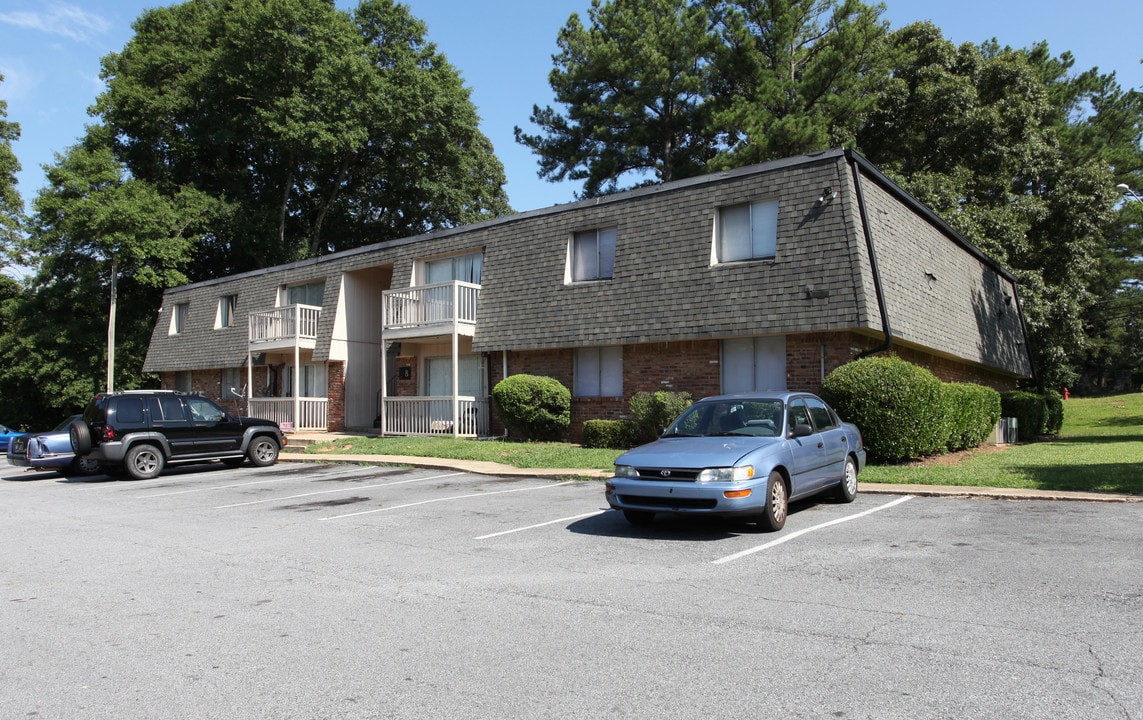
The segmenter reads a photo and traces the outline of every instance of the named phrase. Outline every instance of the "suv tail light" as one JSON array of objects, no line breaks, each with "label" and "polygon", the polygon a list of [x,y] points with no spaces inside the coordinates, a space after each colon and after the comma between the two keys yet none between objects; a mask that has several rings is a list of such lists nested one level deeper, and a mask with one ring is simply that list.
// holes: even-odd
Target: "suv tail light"
[{"label": "suv tail light", "polygon": [[109,425],[105,425],[102,430],[101,435],[101,442],[107,442],[114,441],[117,436],[115,429]]}]

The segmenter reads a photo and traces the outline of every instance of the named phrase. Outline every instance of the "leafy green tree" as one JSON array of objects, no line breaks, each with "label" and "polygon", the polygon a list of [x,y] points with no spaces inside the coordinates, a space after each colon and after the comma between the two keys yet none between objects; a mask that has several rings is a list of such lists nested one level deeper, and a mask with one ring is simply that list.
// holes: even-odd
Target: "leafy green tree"
[{"label": "leafy green tree", "polygon": [[575,13],[558,33],[558,48],[549,80],[557,101],[566,107],[566,113],[534,105],[530,121],[541,128],[544,134],[530,135],[516,127],[516,139],[539,155],[540,176],[555,181],[567,179],[584,181],[582,196],[591,197],[619,190],[621,182],[649,177],[656,183],[702,174],[715,151],[716,137],[709,120],[709,77],[716,45],[708,9],[689,0],[593,0],[587,28]]},{"label": "leafy green tree", "polygon": [[859,138],[860,150],[986,252],[1012,269],[1018,278],[1039,382],[1046,387],[1066,387],[1076,380],[1075,360],[1082,354],[1087,339],[1081,316],[1094,301],[1093,286],[1102,278],[1108,227],[1112,220],[1112,175],[1096,153],[1087,152],[1087,160],[1061,146],[1061,138],[1070,132],[1074,106],[1059,107],[1079,97],[1074,87],[1058,87],[1044,78],[1060,76],[1045,69],[1046,46],[1028,52],[997,47],[996,43],[953,45],[930,23],[917,23],[891,34],[890,46],[895,62],[892,75]]},{"label": "leafy green tree", "polygon": [[[7,121],[7,102],[0,99],[0,268],[8,263],[13,245],[19,237],[23,218],[23,203],[16,186],[18,182],[16,176],[21,167],[12,149],[12,143],[20,138],[20,124]],[[5,79],[0,74],[0,84]]]},{"label": "leafy green tree", "polygon": [[109,305],[112,272],[117,273],[118,313],[116,340],[116,387],[136,387],[148,381],[140,373],[163,288],[183,282],[197,233],[209,220],[210,202],[192,190],[173,198],[165,197],[147,182],[128,176],[122,164],[89,137],[87,143],[72,147],[46,170],[48,183],[34,201],[28,236],[22,242],[22,256],[34,271],[19,294],[10,295],[3,303],[4,331],[0,339],[0,405],[9,417],[38,428],[54,425],[61,417],[82,407],[95,392],[104,389]]},{"label": "leafy green tree", "polygon": [[724,0],[714,4],[723,43],[717,63],[719,80],[715,88],[716,126],[725,133],[726,145],[713,165],[718,168],[729,168],[839,146],[852,146],[858,131],[874,108],[886,75],[883,42],[888,25],[880,19],[884,5],[870,6],[856,0]]},{"label": "leafy green tree", "polygon": [[109,86],[92,108],[113,133],[116,152],[134,177],[149,181],[167,198],[189,187],[214,198],[217,223],[199,251],[198,276],[219,276],[508,213],[502,167],[478,127],[478,117],[458,74],[425,38],[425,26],[394,0],[364,0],[351,16],[325,0],[228,0],[218,3],[193,1],[147,11],[135,22],[135,36],[122,51],[103,58],[103,76]]}]

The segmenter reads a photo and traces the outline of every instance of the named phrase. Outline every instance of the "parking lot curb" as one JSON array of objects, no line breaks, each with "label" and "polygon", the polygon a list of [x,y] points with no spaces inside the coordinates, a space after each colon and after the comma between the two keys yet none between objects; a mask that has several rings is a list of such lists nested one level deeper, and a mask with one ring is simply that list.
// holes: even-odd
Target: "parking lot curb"
[{"label": "parking lot curb", "polygon": [[[491,462],[394,455],[319,454],[283,450],[279,457],[280,461],[291,462],[398,465],[450,470],[505,477],[520,476],[559,479],[573,478],[604,479],[611,476],[611,472],[597,469],[578,469],[522,468]],[[859,493],[959,498],[973,497],[987,499],[1074,501],[1088,502],[1121,503],[1143,502],[1143,496],[1120,494],[1009,488],[870,483],[860,482]]]}]

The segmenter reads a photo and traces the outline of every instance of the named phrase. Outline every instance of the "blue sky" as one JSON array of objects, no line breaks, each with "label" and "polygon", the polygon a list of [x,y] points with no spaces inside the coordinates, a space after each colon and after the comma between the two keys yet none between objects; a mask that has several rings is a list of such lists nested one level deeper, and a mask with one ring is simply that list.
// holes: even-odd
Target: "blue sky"
[{"label": "blue sky", "polygon": [[[123,48],[132,35],[131,24],[145,8],[167,3],[142,0],[0,0],[0,95],[8,104],[8,120],[20,123],[23,136],[13,147],[23,167],[18,187],[28,205],[44,181],[42,167],[79,138],[91,119],[85,112],[102,88],[98,77],[100,57]],[[591,0],[406,0],[414,15],[427,22],[430,38],[461,73],[481,114],[483,131],[490,138],[507,172],[509,201],[516,210],[528,210],[571,201],[579,184],[554,184],[538,179],[536,157],[513,140],[514,125],[535,132],[528,122],[532,106],[553,103],[547,80],[558,31],[574,11],[585,17]],[[1143,43],[1138,42],[1143,24],[1143,3],[1109,0],[1089,5],[1069,0],[961,0],[952,3],[927,0],[887,0],[885,17],[895,29],[916,20],[932,20],[952,42],[979,42],[994,37],[1006,46],[1021,47],[1046,39],[1054,55],[1071,50],[1081,70],[1096,66],[1105,72],[1114,70],[1124,88],[1143,89]],[[357,0],[338,0],[339,7],[353,7]]]}]

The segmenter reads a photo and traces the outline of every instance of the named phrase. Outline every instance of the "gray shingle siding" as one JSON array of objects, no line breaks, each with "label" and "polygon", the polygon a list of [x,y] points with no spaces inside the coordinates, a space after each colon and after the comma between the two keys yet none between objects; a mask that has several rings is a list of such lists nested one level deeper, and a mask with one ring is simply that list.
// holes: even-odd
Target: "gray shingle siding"
[{"label": "gray shingle siding", "polygon": [[[836,150],[549,208],[419,237],[374,245],[325,257],[166,291],[143,370],[152,372],[241,366],[246,360],[248,315],[274,307],[278,286],[326,278],[326,289],[314,360],[329,359],[342,273],[373,267],[391,268],[391,288],[410,286],[416,260],[464,250],[485,249],[482,287],[473,347],[475,351],[532,350],[711,339],[758,335],[845,331],[876,335],[883,331],[849,154]],[[1020,317],[1003,297],[1014,294],[1011,279],[874,170],[862,182],[893,333],[900,341],[1018,375],[1030,375]],[[774,198],[779,204],[777,248],[775,258],[714,265],[710,262],[715,222],[719,207]],[[616,227],[618,233],[614,270],[611,280],[564,284],[569,239],[575,231]],[[235,321],[230,328],[213,330],[218,299],[229,294],[239,295]],[[179,302],[191,303],[184,333],[168,336],[172,307]],[[818,201],[826,186],[838,192],[837,198]],[[938,278],[930,288],[925,271]],[[809,297],[810,288],[825,297]]]}]

